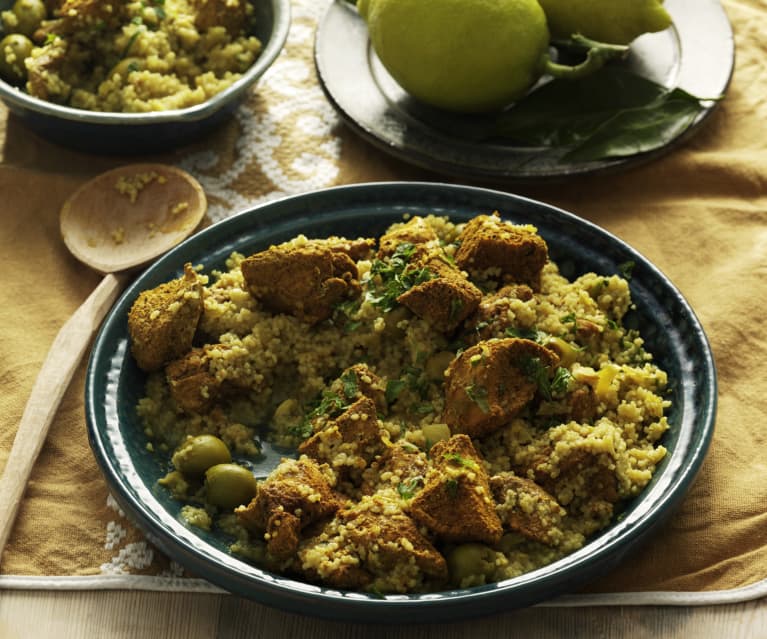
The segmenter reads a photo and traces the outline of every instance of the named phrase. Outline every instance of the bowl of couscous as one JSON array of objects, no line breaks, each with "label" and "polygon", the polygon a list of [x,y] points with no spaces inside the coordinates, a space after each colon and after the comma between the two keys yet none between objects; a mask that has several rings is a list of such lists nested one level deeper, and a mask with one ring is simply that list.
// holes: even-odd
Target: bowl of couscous
[{"label": "bowl of couscous", "polygon": [[108,2],[89,0],[0,0],[0,98],[27,127],[54,142],[83,151],[122,154],[163,151],[200,137],[222,123],[270,67],[284,46],[290,23],[289,0],[152,0],[148,2]]},{"label": "bowl of couscous", "polygon": [[287,198],[258,207],[207,229],[166,255],[140,277],[118,302],[97,337],[86,378],[86,412],[92,448],[117,500],[156,545],[194,574],[235,593],[286,610],[351,621],[416,622],[458,619],[532,604],[573,590],[614,567],[641,542],[663,543],[651,534],[683,497],[699,469],[713,433],[717,378],[705,333],[684,298],[654,266],[624,242],[580,218],[537,201],[486,189],[439,184],[392,183],[340,187]]}]

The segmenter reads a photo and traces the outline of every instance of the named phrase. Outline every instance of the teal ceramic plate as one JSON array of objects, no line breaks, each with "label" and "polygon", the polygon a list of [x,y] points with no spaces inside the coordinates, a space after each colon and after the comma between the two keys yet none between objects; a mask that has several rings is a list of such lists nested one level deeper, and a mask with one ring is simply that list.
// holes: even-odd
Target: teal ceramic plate
[{"label": "teal ceramic plate", "polygon": [[[315,42],[315,61],[320,82],[329,100],[349,127],[368,142],[403,161],[444,174],[503,183],[563,179],[584,174],[618,170],[654,159],[674,148],[697,130],[719,104],[711,101],[689,129],[659,150],[621,158],[586,162],[571,162],[562,157],[568,149],[556,147],[523,147],[502,143],[475,143],[459,132],[487,126],[481,116],[461,116],[426,107],[409,97],[388,74],[371,48],[366,26],[354,7],[344,0],[333,0],[319,25]],[[732,75],[735,49],[732,29],[719,0],[665,0],[664,5],[674,20],[672,27],[663,32],[641,36],[632,43],[628,59],[623,63],[627,68],[668,88],[680,87],[697,96],[711,98],[725,94]]]},{"label": "teal ceramic plate", "polygon": [[[384,183],[347,186],[298,195],[259,206],[206,229],[174,249],[138,277],[113,308],[98,335],[89,362],[86,386],[86,412],[91,447],[117,501],[156,546],[195,574],[227,590],[285,610],[347,621],[412,623],[453,620],[526,606],[574,589],[613,568],[647,536],[684,496],[701,464],[713,433],[716,403],[716,374],[708,341],[693,311],[673,284],[638,252],[607,232],[571,214],[539,202],[488,189],[431,183]],[[180,275],[185,261],[203,265],[206,272],[222,266],[232,250],[248,254],[303,233],[308,237],[376,235],[405,213],[446,215],[457,221],[495,210],[516,223],[533,223],[548,243],[551,256],[569,279],[589,270],[607,274],[617,273],[620,263],[635,261],[630,287],[637,307],[625,321],[640,329],[658,363],[669,373],[672,405],[669,416],[671,427],[662,442],[670,451],[648,488],[626,508],[620,519],[578,551],[550,565],[516,578],[480,587],[420,595],[380,597],[319,587],[266,572],[229,554],[225,538],[185,526],[178,517],[180,505],[155,483],[168,469],[168,460],[149,451],[134,407],[144,391],[145,378],[130,357],[127,330],[127,312],[140,292]],[[273,460],[267,459],[259,470],[265,473]]]}]

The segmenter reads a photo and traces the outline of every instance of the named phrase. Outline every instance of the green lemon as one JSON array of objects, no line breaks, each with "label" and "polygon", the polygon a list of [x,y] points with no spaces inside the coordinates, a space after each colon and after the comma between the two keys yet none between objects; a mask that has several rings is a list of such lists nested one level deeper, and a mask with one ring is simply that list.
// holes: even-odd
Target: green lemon
[{"label": "green lemon", "polygon": [[671,18],[662,4],[662,0],[538,0],[545,13],[553,37],[566,38],[576,33],[602,42],[618,44],[627,44],[643,33],[663,31],[671,25]]},{"label": "green lemon", "polygon": [[382,64],[405,91],[425,103],[448,110],[462,112],[485,112],[500,109],[523,96],[542,74],[548,49],[549,37],[545,14],[536,0],[359,0],[357,7],[360,14],[366,21],[372,45]]}]

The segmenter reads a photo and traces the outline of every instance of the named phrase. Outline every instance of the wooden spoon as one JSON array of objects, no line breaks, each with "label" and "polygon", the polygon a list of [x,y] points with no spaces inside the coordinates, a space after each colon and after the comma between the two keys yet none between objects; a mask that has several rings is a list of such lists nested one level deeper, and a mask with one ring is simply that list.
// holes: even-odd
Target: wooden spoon
[{"label": "wooden spoon", "polygon": [[61,400],[95,333],[129,278],[126,272],[152,261],[190,235],[202,220],[207,208],[207,201],[203,189],[193,177],[174,167],[158,164],[134,164],[106,172],[84,184],[63,205],[60,216],[61,233],[67,247],[79,260],[106,275],[98,286],[63,326],[55,339],[34,385],[21,419],[0,483],[0,557],[7,541],[30,474]]}]

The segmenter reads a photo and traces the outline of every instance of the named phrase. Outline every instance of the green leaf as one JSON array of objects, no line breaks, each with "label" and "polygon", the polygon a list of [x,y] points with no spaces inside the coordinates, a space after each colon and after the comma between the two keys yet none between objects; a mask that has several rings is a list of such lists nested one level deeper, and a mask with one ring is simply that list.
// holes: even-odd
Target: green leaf
[{"label": "green leaf", "polygon": [[574,161],[592,161],[612,157],[624,157],[655,150],[663,147],[683,134],[692,124],[701,111],[700,104],[683,98],[666,97],[655,104],[644,108],[627,110],[617,114],[597,130],[586,140],[564,156],[564,159]]},{"label": "green leaf", "polygon": [[668,91],[665,87],[619,67],[608,66],[593,74],[578,81],[552,80],[533,92],[497,119],[492,134],[527,144],[550,146],[567,146],[584,140],[619,111],[643,106],[653,103]]},{"label": "green leaf", "polygon": [[683,134],[707,107],[704,100],[678,88],[671,90],[653,81],[618,66],[608,66],[593,74],[576,81],[554,79],[543,85],[498,117],[485,133],[485,139],[507,139],[522,145],[570,148],[561,160],[572,162],[590,161],[627,156],[659,149]]},{"label": "green leaf", "polygon": [[387,382],[385,392],[385,396],[387,403],[391,404],[396,400],[401,392],[406,386],[406,381],[399,379],[392,379]]}]

